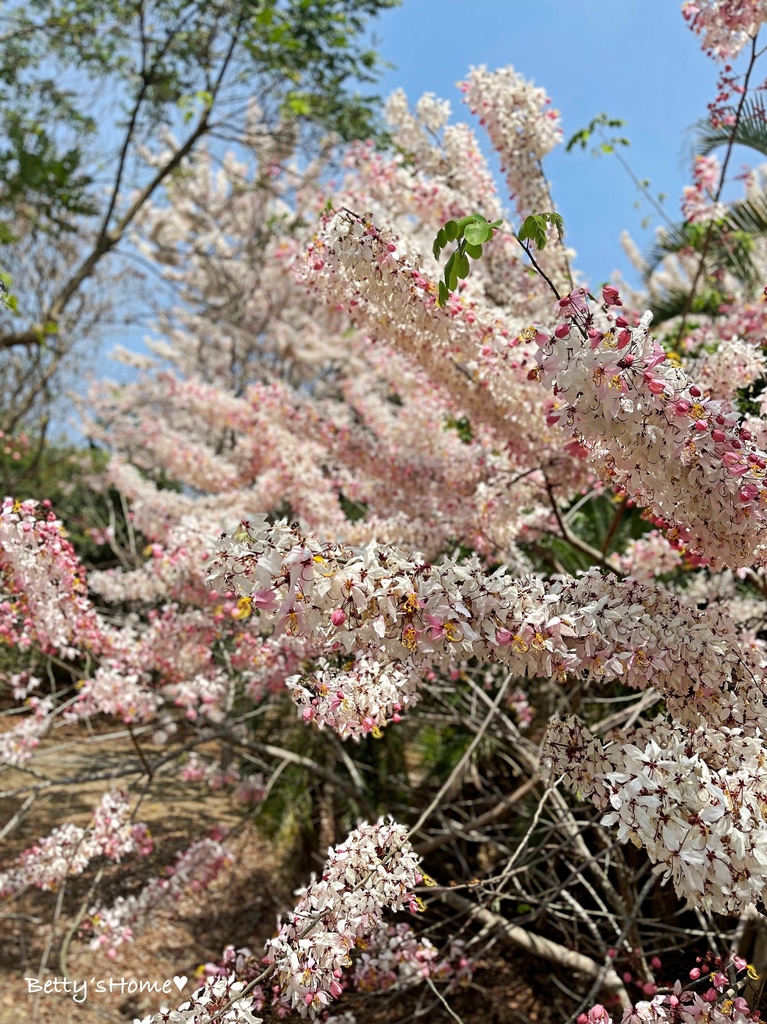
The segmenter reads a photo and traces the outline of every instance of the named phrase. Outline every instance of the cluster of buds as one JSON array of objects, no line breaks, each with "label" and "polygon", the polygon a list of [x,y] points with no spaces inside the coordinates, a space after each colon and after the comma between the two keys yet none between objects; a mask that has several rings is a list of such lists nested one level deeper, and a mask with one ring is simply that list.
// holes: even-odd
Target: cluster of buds
[{"label": "cluster of buds", "polygon": [[[767,547],[764,543],[764,512],[767,501],[767,454],[753,445],[750,432],[739,424],[739,416],[727,402],[708,398],[649,334],[650,313],[645,314],[636,328],[620,315],[604,331],[597,327],[582,289],[560,300],[561,323],[552,331],[537,330],[539,368],[531,373],[554,391],[555,403],[547,418],[549,425],[557,424],[594,456],[605,479],[663,518],[691,549],[705,553],[713,566],[739,566],[767,560]],[[607,305],[616,305],[621,301],[612,287],[604,295]]]},{"label": "cluster of buds", "polygon": [[[624,1010],[621,1024],[729,1024],[749,1024],[760,1020],[760,1013],[751,1009],[746,999],[732,986],[729,974],[740,974],[743,981],[745,971],[750,979],[757,979],[754,969],[738,956],[733,957],[730,965],[723,958],[710,954],[705,958],[697,957],[700,966],[689,971],[689,982],[676,981],[667,991],[658,993],[650,1000],[642,1000]],[[605,1006],[598,1004],[577,1018],[577,1024],[614,1024]]]}]

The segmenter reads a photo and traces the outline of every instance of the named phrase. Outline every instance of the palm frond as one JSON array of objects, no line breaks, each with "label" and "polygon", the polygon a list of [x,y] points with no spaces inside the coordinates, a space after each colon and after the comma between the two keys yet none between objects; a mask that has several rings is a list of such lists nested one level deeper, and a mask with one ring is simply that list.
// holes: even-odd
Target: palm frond
[{"label": "palm frond", "polygon": [[[706,270],[712,272],[718,269],[726,269],[749,291],[760,283],[753,259],[754,244],[757,239],[767,237],[767,195],[759,195],[732,203],[723,217],[711,227],[712,234],[707,247]],[[709,223],[694,224],[682,222],[664,231],[646,257],[648,268],[645,277],[647,281],[663,257],[686,249],[702,251],[709,228]]]},{"label": "palm frond", "polygon": [[[650,297],[649,306],[653,313],[653,324],[657,326],[675,318],[683,316],[687,308],[688,292],[684,290],[668,290]],[[696,296],[689,311],[693,315],[715,316],[718,312],[724,298],[722,294],[714,289],[708,289]]]},{"label": "palm frond", "polygon": [[[693,132],[695,151],[702,154],[708,154],[720,146],[729,144],[731,140],[735,143],[746,146],[762,154],[767,156],[767,112],[762,98],[754,98],[744,103],[737,126],[724,125],[715,128],[708,119],[703,119],[694,126]],[[736,116],[734,107],[731,115]]]}]

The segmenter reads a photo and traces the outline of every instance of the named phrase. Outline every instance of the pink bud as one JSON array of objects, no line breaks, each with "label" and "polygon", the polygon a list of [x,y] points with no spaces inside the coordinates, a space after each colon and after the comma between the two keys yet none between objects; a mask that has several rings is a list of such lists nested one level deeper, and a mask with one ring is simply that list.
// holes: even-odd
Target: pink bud
[{"label": "pink bud", "polygon": [[567,324],[560,324],[555,330],[554,334],[557,338],[561,340],[565,339],[569,337],[570,331],[570,326]]},{"label": "pink bud", "polygon": [[655,970],[659,970],[662,966],[662,962],[658,956],[654,956],[651,960],[651,965]]},{"label": "pink bud", "polygon": [[610,305],[618,306],[623,304],[618,291],[614,286],[608,285],[604,285],[602,292],[602,297],[605,304]]},{"label": "pink bud", "polygon": [[699,968],[694,968],[689,971],[689,976],[691,980],[695,981],[699,979],[701,975],[701,972]]},{"label": "pink bud", "polygon": [[726,440],[726,436],[722,430],[718,429],[714,429],[712,432],[712,438],[715,442],[720,443],[724,442]]},{"label": "pink bud", "polygon": [[700,389],[696,386],[691,386],[689,390],[691,395],[696,398],[701,397],[702,393]]},{"label": "pink bud", "polygon": [[331,614],[331,621],[334,626],[338,627],[344,624],[346,620],[346,612],[341,608],[335,608]]}]

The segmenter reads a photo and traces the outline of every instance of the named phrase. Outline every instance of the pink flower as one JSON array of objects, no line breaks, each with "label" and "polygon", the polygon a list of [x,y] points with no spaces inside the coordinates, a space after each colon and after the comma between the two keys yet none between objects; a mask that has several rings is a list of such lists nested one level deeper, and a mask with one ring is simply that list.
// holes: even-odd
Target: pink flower
[{"label": "pink flower", "polygon": [[277,605],[277,593],[271,589],[262,589],[255,592],[251,597],[251,604],[253,608],[267,611],[271,611],[275,609]]}]

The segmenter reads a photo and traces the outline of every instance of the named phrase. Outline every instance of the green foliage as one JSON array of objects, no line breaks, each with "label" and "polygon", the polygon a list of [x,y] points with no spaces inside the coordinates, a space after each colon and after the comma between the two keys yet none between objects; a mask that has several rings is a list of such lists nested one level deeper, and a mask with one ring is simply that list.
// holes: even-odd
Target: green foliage
[{"label": "green foliage", "polygon": [[4,100],[0,114],[0,242],[12,241],[12,224],[19,218],[54,230],[70,227],[71,219],[96,212],[94,182],[96,167],[103,174],[103,149],[96,144],[100,126],[93,114],[97,95],[114,97],[122,112],[122,125],[135,140],[146,141],[162,127],[209,111],[222,73],[229,88],[225,122],[229,128],[234,110],[243,110],[242,96],[267,96],[274,110],[339,134],[344,139],[369,135],[375,131],[375,97],[358,95],[357,86],[375,81],[379,67],[378,55],[363,42],[368,19],[400,0],[67,0],[18,0],[4,8],[4,30],[0,38],[0,83]]},{"label": "green foliage", "polygon": [[[629,540],[638,538],[651,529],[650,524],[644,520],[640,509],[622,506],[620,499],[604,493],[584,503],[577,499],[570,510],[562,510],[570,534],[587,543],[600,552],[608,535],[610,542],[605,554],[624,550]],[[558,535],[553,534],[541,539],[536,549],[529,552],[535,564],[550,572],[552,568],[551,562],[540,563],[539,557],[542,552],[554,558],[566,573],[575,575],[592,567],[594,563],[590,556],[574,548]],[[617,526],[613,524],[618,516]]]},{"label": "green foliage", "polygon": [[453,242],[457,243],[444,268],[443,277],[438,286],[438,306],[445,306],[451,293],[457,288],[458,280],[468,277],[470,270],[469,257],[476,259],[482,258],[482,245],[491,240],[502,221],[488,222],[482,214],[475,213],[458,221],[450,220],[438,231],[433,244],[433,252],[435,259],[439,260],[443,249]]},{"label": "green foliage", "polygon": [[[706,285],[690,304],[687,293],[667,294],[653,304],[657,322],[688,312],[715,316],[727,298],[714,283],[717,270],[726,270],[749,292],[753,293],[762,284],[753,257],[756,239],[767,237],[767,200],[759,194],[731,203],[719,220],[702,223],[681,222],[665,230],[647,256],[648,269],[645,276],[647,281],[662,259],[667,255],[692,250],[703,254]],[[767,156],[767,111],[761,97],[745,101],[734,124],[713,126],[708,118],[699,122],[694,129],[695,151],[706,155],[721,146],[739,143]],[[734,107],[730,112],[735,120],[736,111]]]},{"label": "green foliage", "polygon": [[[646,257],[648,269],[645,276],[647,281],[665,256],[688,250],[705,253],[704,269],[709,283],[694,299],[689,311],[716,315],[719,306],[729,298],[714,284],[714,273],[723,268],[751,294],[762,284],[753,257],[756,239],[767,237],[767,199],[759,195],[731,203],[724,216],[715,221],[700,223],[681,222],[664,231]],[[681,293],[681,305],[678,292],[676,297],[669,295],[655,302],[656,321],[660,321],[682,313],[687,301],[686,293]]]},{"label": "green foliage", "polygon": [[530,214],[525,220],[517,235],[520,242],[532,240],[538,250],[543,251],[547,243],[547,224],[555,225],[560,241],[563,237],[564,233],[563,219],[559,213]]},{"label": "green foliage", "polygon": [[[23,216],[36,225],[52,225],[64,229],[71,229],[71,216],[89,216],[96,212],[96,204],[86,195],[93,178],[81,172],[82,152],[76,147],[60,150],[49,132],[41,124],[29,125],[15,110],[4,114],[5,144],[0,150],[0,180],[2,184],[1,200],[3,206]],[[0,233],[0,243],[7,244],[16,240],[9,226],[3,223]]]},{"label": "green foliage", "polygon": [[[690,304],[688,292],[677,289],[653,296],[650,305],[653,315],[653,323],[661,324],[676,317],[681,317],[687,308],[689,314],[697,316],[715,316],[719,314],[720,307],[727,301],[727,296],[720,290],[715,287],[709,286],[699,289]],[[689,320],[685,328],[687,332],[693,330],[695,324]]]},{"label": "green foliage", "polygon": [[448,416],[445,422],[445,430],[455,429],[462,443],[468,444],[472,441],[474,436],[470,420],[465,415],[457,419]]},{"label": "green foliage", "polygon": [[343,493],[339,493],[339,503],[348,521],[355,522],[365,519],[368,511],[368,505],[363,502],[359,502],[348,499]]},{"label": "green foliage", "polygon": [[588,126],[577,131],[569,140],[566,145],[566,151],[571,152],[577,145],[585,150],[596,132],[602,140],[591,150],[592,156],[606,155],[614,152],[617,147],[628,147],[631,141],[624,137],[612,135],[607,137],[601,129],[618,129],[624,127],[626,123],[623,119],[612,118],[603,112],[591,121]]}]

